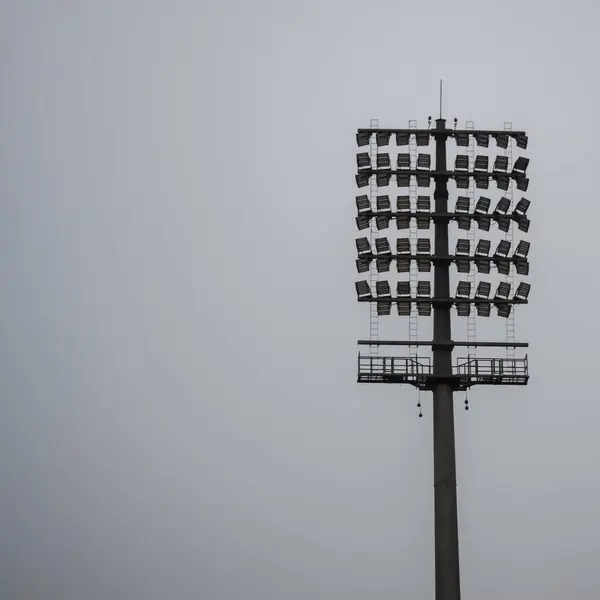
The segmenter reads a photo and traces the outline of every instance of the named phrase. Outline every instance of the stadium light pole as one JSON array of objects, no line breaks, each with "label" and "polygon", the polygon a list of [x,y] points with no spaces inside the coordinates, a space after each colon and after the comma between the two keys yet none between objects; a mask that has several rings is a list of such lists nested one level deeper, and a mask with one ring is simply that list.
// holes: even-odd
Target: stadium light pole
[{"label": "stadium light pole", "polygon": [[[411,282],[399,281],[395,298],[388,282],[370,278],[375,290],[364,280],[356,282],[357,300],[376,304],[376,317],[390,315],[392,305],[396,303],[399,316],[410,316],[415,305],[419,316],[430,316],[433,309],[433,337],[432,341],[378,339],[379,326],[372,327],[370,340],[359,340],[359,345],[378,350],[358,357],[358,381],[374,383],[405,383],[433,393],[435,568],[435,600],[460,600],[460,576],[453,392],[479,385],[526,385],[529,379],[528,358],[479,358],[470,356],[463,362],[452,363],[453,351],[456,347],[526,348],[529,344],[508,339],[504,342],[468,340],[452,341],[451,312],[454,306],[458,316],[473,318],[471,311],[474,306],[477,316],[489,318],[493,304],[501,317],[509,318],[514,305],[527,303],[530,285],[521,281],[511,299],[510,295],[514,273],[525,277],[529,272],[529,242],[521,240],[510,256],[513,224],[526,234],[530,225],[527,213],[530,201],[521,197],[511,212],[512,184],[520,191],[527,191],[529,182],[525,174],[530,160],[521,157],[510,165],[512,154],[497,157],[490,173],[488,156],[457,155],[453,171],[447,166],[447,142],[453,137],[459,147],[474,144],[488,148],[490,136],[494,138],[498,147],[506,150],[514,139],[518,148],[527,148],[528,138],[523,131],[461,130],[448,128],[441,114],[433,129],[358,129],[357,137],[358,146],[373,145],[372,136],[376,138],[377,154],[358,153],[356,182],[360,188],[371,185],[371,197],[363,194],[356,197],[358,229],[386,229],[395,217],[398,230],[406,229],[414,219],[419,230],[434,226],[434,249],[432,254],[429,239],[416,239],[416,253],[413,238],[397,238],[395,255],[386,237],[356,239],[358,273],[388,272],[393,261],[399,273],[411,273]],[[471,232],[476,225],[483,231],[489,231],[493,221],[501,232],[511,232],[511,240],[501,239],[494,254],[490,256],[491,242],[482,238],[473,249],[470,239],[458,239],[455,254],[450,254],[449,231],[452,221],[461,229]],[[454,263],[459,274],[474,270],[489,275],[492,264],[506,280],[499,283],[495,296],[490,299],[491,283],[480,281],[472,297],[471,281],[459,281],[455,296],[451,296],[451,267]],[[502,196],[490,215],[490,199],[483,196],[477,199],[459,195],[450,211],[448,182],[454,180],[458,193],[473,182],[477,189],[488,190],[490,179],[511,198]],[[415,141],[417,147],[428,146],[432,137],[435,143],[435,168],[430,170],[430,156],[398,153],[397,169],[393,170],[389,154],[377,152],[379,147],[389,145],[393,133],[399,148]],[[435,182],[433,213],[428,196],[397,196],[397,212],[392,213],[389,195],[377,195],[377,187],[388,187],[394,175],[398,187],[426,187]],[[433,365],[427,358],[388,356],[379,356],[379,346],[431,347]],[[414,290],[414,265],[419,273],[433,271],[433,296],[430,281],[418,281]]]}]

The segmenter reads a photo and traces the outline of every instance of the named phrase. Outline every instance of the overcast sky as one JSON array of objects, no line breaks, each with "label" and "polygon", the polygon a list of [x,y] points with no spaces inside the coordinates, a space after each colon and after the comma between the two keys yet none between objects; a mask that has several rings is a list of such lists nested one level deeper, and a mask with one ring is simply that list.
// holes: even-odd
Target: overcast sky
[{"label": "overcast sky", "polygon": [[439,77],[446,79],[445,117],[493,129],[509,121],[530,134],[532,303],[516,312],[516,339],[530,339],[531,384],[526,388],[474,389],[468,414],[456,396],[462,589],[465,600],[597,598],[599,539],[597,340],[599,336],[596,174],[598,18],[600,11],[594,1],[426,2],[331,0],[312,1],[6,0],[0,2],[0,583],[1,600],[355,600],[422,599],[434,597],[431,399],[423,393],[425,418],[418,420],[414,388],[356,384],[356,340],[368,334],[368,308],[355,300],[355,129],[378,117],[381,126],[401,127],[437,112]]}]

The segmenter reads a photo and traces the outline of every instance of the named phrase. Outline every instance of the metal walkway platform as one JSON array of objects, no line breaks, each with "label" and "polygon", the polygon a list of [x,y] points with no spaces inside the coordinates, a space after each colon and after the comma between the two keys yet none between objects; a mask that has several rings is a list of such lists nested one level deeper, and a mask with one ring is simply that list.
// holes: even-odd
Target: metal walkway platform
[{"label": "metal walkway platform", "polygon": [[442,380],[451,384],[454,390],[465,390],[475,385],[528,385],[528,358],[458,358],[450,374],[434,374],[430,357],[372,357],[358,354],[358,383],[399,383],[410,384],[422,390],[432,390],[434,385]]}]

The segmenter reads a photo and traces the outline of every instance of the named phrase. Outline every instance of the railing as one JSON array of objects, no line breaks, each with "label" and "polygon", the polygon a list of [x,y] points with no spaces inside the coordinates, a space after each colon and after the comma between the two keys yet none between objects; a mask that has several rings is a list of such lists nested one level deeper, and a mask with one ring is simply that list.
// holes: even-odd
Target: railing
[{"label": "railing", "polygon": [[470,358],[458,358],[455,368],[455,374],[473,377],[528,377],[528,361],[527,357],[521,359],[507,358],[500,359],[492,358]]},{"label": "railing", "polygon": [[358,366],[359,374],[372,375],[406,375],[416,377],[426,375],[430,375],[432,371],[431,360],[429,357],[372,357],[359,354],[358,361]]}]

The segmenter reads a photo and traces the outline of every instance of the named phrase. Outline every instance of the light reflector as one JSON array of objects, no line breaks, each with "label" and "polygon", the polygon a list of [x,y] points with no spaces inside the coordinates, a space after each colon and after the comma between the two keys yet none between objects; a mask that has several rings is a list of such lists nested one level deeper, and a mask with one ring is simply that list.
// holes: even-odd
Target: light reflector
[{"label": "light reflector", "polygon": [[520,177],[516,179],[517,183],[517,189],[520,191],[526,192],[528,190],[529,180],[528,178],[524,177]]},{"label": "light reflector", "polygon": [[515,298],[522,300],[527,300],[528,297],[530,292],[530,288],[531,288],[530,284],[523,282],[521,282],[518,286],[516,291],[515,292]]},{"label": "light reflector", "polygon": [[359,172],[355,177],[356,183],[359,188],[360,188],[368,186],[371,173],[366,173],[362,172],[362,173]]},{"label": "light reflector", "polygon": [[468,155],[463,155],[461,154],[456,156],[455,161],[455,170],[460,171],[468,171],[469,169],[469,159]]},{"label": "light reflector", "polygon": [[369,132],[357,132],[356,137],[357,145],[360,147],[368,145],[370,141],[371,133]]},{"label": "light reflector", "polygon": [[522,258],[526,258],[530,249],[530,242],[524,240],[520,240],[514,253],[516,257]]},{"label": "light reflector", "polygon": [[431,156],[428,154],[419,154],[417,158],[417,169],[424,170],[430,170],[431,160]]},{"label": "light reflector", "polygon": [[370,264],[371,260],[364,258],[366,259],[359,258],[361,259],[356,259],[356,266],[358,273],[361,273],[368,272],[370,268]]},{"label": "light reflector", "polygon": [[369,285],[366,280],[355,282],[355,286],[358,298],[371,297],[371,290]]},{"label": "light reflector", "polygon": [[511,242],[507,240],[501,240],[498,244],[494,256],[503,258],[507,258],[510,251],[511,246]]},{"label": "light reflector", "polygon": [[495,159],[493,170],[496,173],[500,172],[504,173],[508,171],[508,156],[497,156]]},{"label": "light reflector", "polygon": [[469,134],[464,132],[455,132],[454,136],[457,146],[463,147],[467,147],[469,144]]},{"label": "light reflector", "polygon": [[513,169],[513,173],[525,175],[530,161],[528,158],[522,157],[518,157],[514,164]]},{"label": "light reflector", "polygon": [[388,195],[381,195],[377,197],[376,205],[377,205],[377,213],[391,213],[391,203]]},{"label": "light reflector", "polygon": [[406,153],[399,153],[397,156],[397,168],[400,170],[410,170],[411,167],[410,154]]},{"label": "light reflector", "polygon": [[500,282],[498,285],[495,296],[495,298],[500,299],[508,299],[510,292],[511,288],[511,284],[507,282]]},{"label": "light reflector", "polygon": [[356,222],[357,228],[359,231],[364,230],[370,227],[370,217],[368,216],[362,216],[362,215],[356,217]]},{"label": "light reflector", "polygon": [[376,281],[376,292],[378,298],[384,298],[391,297],[391,289],[388,281],[386,280],[381,281]]},{"label": "light reflector", "polygon": [[381,171],[377,172],[376,176],[377,186],[380,187],[384,187],[389,186],[391,178],[391,172]]},{"label": "light reflector", "polygon": [[391,136],[391,132],[377,132],[376,137],[376,143],[378,147],[385,146],[389,145],[390,138]]},{"label": "light reflector", "polygon": [[399,146],[404,146],[409,144],[410,138],[410,133],[405,131],[406,132],[397,132],[396,135],[396,145]]},{"label": "light reflector", "polygon": [[371,254],[371,246],[368,237],[362,237],[357,239],[356,240],[356,244],[357,252],[359,256],[366,254]]},{"label": "light reflector", "polygon": [[379,255],[391,254],[391,248],[389,242],[387,238],[377,238],[375,241],[376,252],[378,256]]},{"label": "light reflector", "polygon": [[390,157],[388,153],[380,153],[382,154],[377,154],[377,168],[382,169],[391,169],[391,166]]},{"label": "light reflector", "polygon": [[376,265],[377,271],[381,273],[384,272],[388,272],[390,269],[391,262],[391,258],[377,258],[376,261]]},{"label": "light reflector", "polygon": [[417,146],[421,147],[422,146],[428,146],[429,144],[429,140],[430,136],[429,132],[418,132],[420,133],[416,133],[416,138]]},{"label": "light reflector", "polygon": [[496,142],[497,147],[504,149],[508,149],[509,137],[507,134],[498,134],[494,135]]},{"label": "light reflector", "polygon": [[529,200],[525,198],[521,198],[516,205],[513,213],[515,217],[523,217],[527,212],[530,205],[531,204]]},{"label": "light reflector", "polygon": [[481,132],[477,132],[474,136],[478,146],[483,147],[488,147],[489,145],[489,134]]},{"label": "light reflector", "polygon": [[367,212],[371,210],[371,206],[369,198],[367,195],[360,195],[355,198],[357,208],[357,212],[360,214],[362,212]]},{"label": "light reflector", "polygon": [[379,302],[377,305],[377,311],[378,315],[383,316],[387,316],[391,314],[391,302]]},{"label": "light reflector", "polygon": [[359,153],[356,155],[357,165],[359,170],[367,169],[371,169],[371,159],[369,153]]},{"label": "light reflector", "polygon": [[484,155],[478,155],[475,159],[474,171],[479,172],[488,172],[489,161],[489,157]]},{"label": "light reflector", "polygon": [[518,134],[514,136],[516,141],[517,147],[521,149],[527,149],[528,141],[528,136],[524,134]]}]

